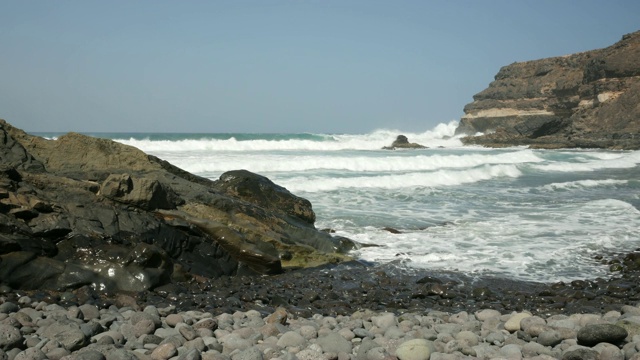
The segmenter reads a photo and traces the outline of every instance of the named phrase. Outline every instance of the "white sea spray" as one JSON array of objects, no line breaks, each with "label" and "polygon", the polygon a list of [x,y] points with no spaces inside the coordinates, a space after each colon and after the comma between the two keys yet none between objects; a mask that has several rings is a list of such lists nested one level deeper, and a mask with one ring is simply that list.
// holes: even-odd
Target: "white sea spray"
[{"label": "white sea spray", "polygon": [[[333,229],[338,234],[363,243],[378,246],[362,248],[353,254],[364,260],[378,262],[398,261],[408,267],[502,275],[518,279],[551,282],[610,275],[606,267],[594,259],[595,255],[634,250],[640,246],[638,231],[640,227],[640,151],[560,150],[534,150],[521,147],[494,149],[462,146],[459,138],[453,136],[457,123],[451,122],[421,133],[404,132],[396,130],[379,130],[366,134],[160,134],[115,134],[110,136],[164,159],[186,170],[215,180],[226,170],[245,169],[264,175],[298,195],[310,200],[317,215],[316,227]],[[410,141],[426,145],[430,149],[390,151],[380,149],[390,144],[398,134],[405,134]],[[388,232],[385,227],[395,228],[399,233]]]}]

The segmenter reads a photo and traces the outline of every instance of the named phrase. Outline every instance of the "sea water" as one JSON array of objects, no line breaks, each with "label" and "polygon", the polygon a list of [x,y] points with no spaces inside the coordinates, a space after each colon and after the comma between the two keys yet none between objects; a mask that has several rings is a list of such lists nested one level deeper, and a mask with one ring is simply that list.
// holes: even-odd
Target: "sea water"
[{"label": "sea water", "polygon": [[[595,256],[632,251],[640,246],[640,151],[566,150],[534,150],[522,147],[495,149],[463,146],[453,134],[457,123],[451,122],[422,133],[381,130],[365,134],[91,134],[117,140],[159,157],[187,171],[214,180],[227,170],[244,169],[261,174],[295,194],[310,200],[317,217],[316,228],[331,229],[337,234],[371,246],[352,252],[356,258],[375,263],[395,262],[406,268],[460,271],[469,274],[495,275],[522,280],[550,282],[611,276],[607,268]],[[430,148],[417,150],[381,150],[400,134]]]}]

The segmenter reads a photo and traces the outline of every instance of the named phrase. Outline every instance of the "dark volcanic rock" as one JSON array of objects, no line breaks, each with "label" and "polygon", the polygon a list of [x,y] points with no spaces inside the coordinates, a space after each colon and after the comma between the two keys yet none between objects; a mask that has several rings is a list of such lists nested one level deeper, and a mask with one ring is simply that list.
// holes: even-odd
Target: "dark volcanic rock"
[{"label": "dark volcanic rock", "polygon": [[386,146],[382,148],[386,150],[405,149],[424,149],[428,147],[415,143],[410,143],[405,135],[398,135],[396,139],[391,145],[392,146]]},{"label": "dark volcanic rock", "polygon": [[286,189],[275,184],[265,177],[245,170],[228,171],[220,176],[219,180],[214,182],[214,186],[223,192],[272,211],[283,212],[287,215],[297,218],[312,225],[316,220],[311,203],[307,200],[296,196],[292,194]]},{"label": "dark volcanic rock", "polygon": [[340,261],[347,258],[344,253],[356,245],[351,241],[319,231],[314,227],[315,215],[309,202],[292,194],[264,177],[245,171],[228,172],[215,182],[188,173],[166,162],[132,147],[107,140],[71,133],[54,140],[31,136],[0,119],[0,282],[16,289],[71,289],[89,286],[101,291],[140,291],[171,282],[241,274],[273,274],[283,271],[283,252],[286,265],[305,266]]},{"label": "dark volcanic rock", "polygon": [[465,112],[455,133],[473,135],[480,132],[486,135],[465,137],[463,143],[498,147],[505,146],[526,145],[542,148],[576,147],[630,149],[640,149],[640,61],[640,31],[623,36],[621,41],[607,48],[559,57],[516,63],[501,68],[488,88],[475,95],[473,102],[465,106]]}]

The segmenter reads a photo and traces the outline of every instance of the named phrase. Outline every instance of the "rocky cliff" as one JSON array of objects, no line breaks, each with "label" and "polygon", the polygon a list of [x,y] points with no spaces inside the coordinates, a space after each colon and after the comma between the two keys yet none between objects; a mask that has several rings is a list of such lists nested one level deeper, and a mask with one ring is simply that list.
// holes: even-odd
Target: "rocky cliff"
[{"label": "rocky cliff", "polygon": [[310,266],[346,259],[345,255],[355,244],[348,239],[333,237],[314,228],[315,215],[308,200],[296,196],[262,176],[241,170],[224,173],[217,182],[198,177],[135,148],[111,141],[72,133],[50,140],[30,135],[0,119],[0,283],[15,289],[72,289],[88,285],[100,291],[140,291],[171,282],[240,274],[272,274],[280,272],[287,266]]},{"label": "rocky cliff", "polygon": [[[463,116],[455,133],[473,135],[464,138],[463,143],[498,147],[503,146],[528,145],[532,147],[547,148],[591,148],[640,149],[640,31],[624,35],[620,41],[607,48],[564,56],[511,64],[502,68],[488,88],[475,95],[473,102],[465,106]],[[485,134],[481,136],[472,136],[479,132]]]}]

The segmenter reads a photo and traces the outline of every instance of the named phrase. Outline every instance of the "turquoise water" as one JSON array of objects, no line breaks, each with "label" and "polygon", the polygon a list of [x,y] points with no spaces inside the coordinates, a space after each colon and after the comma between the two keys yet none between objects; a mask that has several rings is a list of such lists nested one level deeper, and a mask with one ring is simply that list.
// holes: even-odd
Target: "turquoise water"
[{"label": "turquoise water", "polygon": [[[430,149],[391,151],[380,150],[395,139],[399,131],[378,131],[367,134],[90,134],[113,139],[139,148],[191,172],[214,180],[227,170],[246,169],[264,175],[298,195],[310,200],[317,215],[317,228],[332,228],[339,234],[364,243],[381,245],[358,250],[354,255],[369,261],[380,262],[396,261],[406,267],[460,271],[472,274],[491,274],[519,279],[548,282],[609,276],[607,268],[593,258],[597,254],[630,251],[640,247],[640,151],[554,150],[532,150],[524,148],[490,149],[463,146],[453,134],[456,124],[452,122],[423,133],[404,133],[411,141],[427,145]],[[396,228],[401,234],[390,234],[384,227]]]}]

